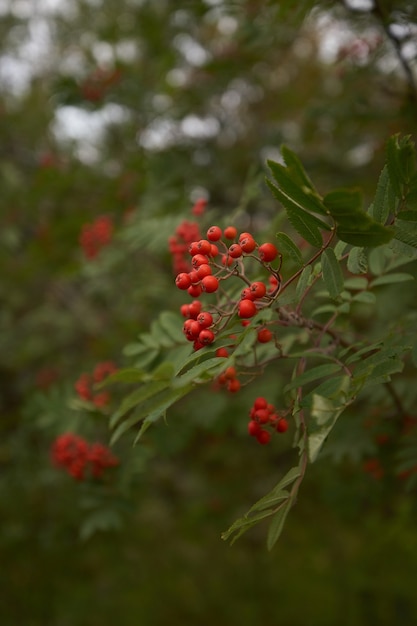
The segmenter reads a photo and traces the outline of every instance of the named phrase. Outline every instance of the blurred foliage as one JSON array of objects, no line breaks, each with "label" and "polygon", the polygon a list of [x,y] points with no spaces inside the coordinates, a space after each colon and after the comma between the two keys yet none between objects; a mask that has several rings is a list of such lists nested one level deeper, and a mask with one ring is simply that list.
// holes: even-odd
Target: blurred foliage
[{"label": "blurred foliage", "polygon": [[[85,437],[107,441],[107,413],[74,404],[74,381],[102,360],[125,364],[121,349],[147,328],[162,310],[178,305],[166,240],[199,196],[208,197],[213,219],[233,212],[242,227],[273,232],[279,221],[274,200],[262,185],[266,158],[278,158],[282,142],[295,149],[322,193],[339,186],[360,186],[369,200],[384,161],[386,139],[395,132],[417,136],[416,50],[417,8],[411,0],[374,0],[372,10],[337,1],[190,0],[174,8],[170,0],[75,0],[70,3],[2,0],[0,28],[0,268],[0,387],[1,391],[0,492],[2,570],[0,616],[3,626],[54,626],[135,623],[142,618],[150,624],[211,622],[253,624],[266,620],[290,624],[414,624],[417,613],[413,584],[417,563],[413,501],[361,471],[361,459],[376,446],[370,436],[356,456],[327,448],[340,465],[318,463],[303,490],[303,497],[276,553],[264,553],[262,529],[230,549],[218,538],[230,521],[272,486],[285,458],[285,450],[261,450],[244,436],[247,396],[227,398],[203,391],[181,401],[169,417],[169,428],[158,427],[140,450],[122,442],[114,449],[124,462],[109,479],[96,485],[76,484],[50,465],[49,448],[55,436],[72,428]],[[83,227],[103,214],[113,219],[116,235],[94,260],[85,259],[79,240]],[[374,324],[368,310],[357,308],[357,324],[366,332]],[[258,383],[259,393],[278,387],[280,379],[267,377]],[[375,406],[361,407],[371,414],[384,399],[375,394]],[[398,286],[398,295],[412,298],[411,294]],[[391,302],[388,298],[384,310],[388,318]]]}]

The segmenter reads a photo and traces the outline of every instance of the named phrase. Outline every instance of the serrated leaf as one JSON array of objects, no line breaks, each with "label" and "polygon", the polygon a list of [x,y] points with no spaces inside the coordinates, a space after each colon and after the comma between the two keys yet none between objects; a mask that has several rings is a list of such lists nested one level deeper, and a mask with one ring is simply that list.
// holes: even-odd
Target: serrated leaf
[{"label": "serrated leaf", "polygon": [[414,248],[417,248],[417,230],[410,227],[411,222],[402,223],[401,220],[397,220],[394,226],[395,232],[395,238],[405,244]]},{"label": "serrated leaf", "polygon": [[402,198],[403,188],[404,184],[408,183],[410,179],[415,166],[415,148],[410,136],[401,137],[397,134],[389,138],[386,151],[387,159],[387,166],[391,184],[395,193],[398,198]]},{"label": "serrated leaf", "polygon": [[[320,450],[329,434],[335,425],[337,420],[348,404],[344,393],[339,399],[331,399],[317,394],[313,394],[311,411],[312,425],[308,437],[308,453],[311,464],[316,460]],[[346,388],[349,383],[348,377],[346,377],[347,381]]]},{"label": "serrated leaf", "polygon": [[195,382],[204,375],[210,373],[210,378],[213,378],[215,374],[224,370],[227,366],[225,363],[226,359],[215,357],[206,360],[192,367],[183,374],[177,376],[173,381],[173,388],[179,388],[193,382]]},{"label": "serrated leaf", "polygon": [[331,230],[329,225],[315,216],[302,209],[279,189],[269,181],[267,179],[267,183],[273,194],[282,204],[286,210],[288,218],[296,231],[307,241],[312,245],[316,247],[321,247],[322,243],[322,237],[320,233],[320,229],[327,230]]},{"label": "serrated leaf", "polygon": [[387,166],[384,166],[378,181],[375,195],[370,214],[376,221],[384,225],[388,217],[389,213],[394,211],[394,202],[395,198],[391,192],[391,185]]},{"label": "serrated leaf", "polygon": [[339,263],[336,258],[334,251],[330,248],[327,248],[323,253],[321,257],[322,273],[323,280],[331,298],[336,299],[343,290],[343,274]]},{"label": "serrated leaf", "polygon": [[292,200],[292,202],[302,209],[323,215],[327,215],[327,211],[317,193],[307,186],[302,186],[298,183],[294,181],[288,169],[282,165],[273,161],[266,161],[271,170],[272,175],[282,193]]},{"label": "serrated leaf", "polygon": [[344,281],[344,286],[346,289],[355,290],[364,290],[368,288],[368,281],[366,278],[362,277],[351,277],[353,278],[349,278]]},{"label": "serrated leaf", "polygon": [[150,381],[149,383],[142,385],[127,396],[124,399],[117,410],[113,414],[110,418],[110,428],[114,428],[115,426],[124,415],[132,409],[168,387],[168,382],[164,380],[162,381],[159,380],[155,381]]},{"label": "serrated leaf", "polygon": [[292,240],[289,236],[281,232],[276,235],[278,247],[284,258],[291,260],[296,267],[299,268],[303,266],[303,259],[300,251],[298,247]]},{"label": "serrated leaf", "polygon": [[143,419],[149,418],[152,423],[164,415],[166,410],[169,408],[185,395],[189,393],[192,389],[192,384],[178,389],[174,389],[167,387],[161,389],[159,393],[155,393],[150,396],[138,406],[136,410],[126,419],[121,422],[115,429],[111,438],[110,443],[112,445],[128,430]]},{"label": "serrated leaf", "polygon": [[289,501],[282,506],[274,516],[271,521],[268,531],[267,538],[267,547],[270,552],[281,535],[285,522],[286,518],[291,508],[292,503]]},{"label": "serrated leaf", "polygon": [[296,290],[296,300],[300,300],[308,286],[312,272],[312,267],[309,265],[304,268],[301,274],[297,283]]},{"label": "serrated leaf", "polygon": [[302,187],[304,187],[314,192],[318,195],[313,185],[300,160],[296,154],[287,147],[284,144],[281,148],[281,153],[288,170],[291,175],[292,180],[297,183]]},{"label": "serrated leaf", "polygon": [[289,383],[285,386],[284,391],[286,392],[292,389],[303,386],[324,377],[330,376],[336,372],[340,371],[340,365],[333,363],[321,365],[308,370],[297,376]]},{"label": "serrated leaf", "polygon": [[237,520],[230,526],[228,530],[222,533],[221,537],[223,540],[227,540],[235,533],[237,534],[232,538],[231,545],[243,534],[248,530],[259,522],[266,518],[271,516],[275,511],[264,511],[250,517],[242,517]]},{"label": "serrated leaf", "polygon": [[366,254],[364,248],[355,246],[352,249],[349,254],[347,265],[348,270],[353,274],[367,273],[368,269],[368,262]]},{"label": "serrated leaf", "polygon": [[324,198],[324,203],[337,224],[336,233],[341,240],[354,246],[363,247],[372,247],[382,245],[389,242],[394,235],[392,228],[384,226],[370,217],[362,208],[362,195],[358,190],[350,189],[340,189],[328,193]]},{"label": "serrated leaf", "polygon": [[280,489],[274,489],[273,491],[263,497],[254,504],[245,516],[249,517],[253,512],[257,511],[261,511],[267,509],[271,509],[278,504],[284,500],[288,500],[290,495],[288,491]]}]

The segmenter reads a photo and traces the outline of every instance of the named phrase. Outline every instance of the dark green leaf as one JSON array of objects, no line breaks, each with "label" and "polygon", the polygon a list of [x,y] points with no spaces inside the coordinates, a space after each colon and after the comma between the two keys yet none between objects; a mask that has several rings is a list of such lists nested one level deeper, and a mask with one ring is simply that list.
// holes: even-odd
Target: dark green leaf
[{"label": "dark green leaf", "polygon": [[296,300],[300,300],[303,295],[305,291],[309,285],[310,278],[312,273],[312,269],[310,265],[309,265],[304,268],[301,274],[297,284],[296,291]]},{"label": "dark green leaf", "polygon": [[291,262],[298,268],[302,267],[303,263],[303,259],[300,251],[298,246],[294,243],[290,237],[284,233],[281,232],[276,235],[279,250],[282,254],[285,262],[287,259]]},{"label": "dark green leaf", "polygon": [[327,248],[323,253],[321,257],[322,273],[323,280],[331,298],[336,299],[342,291],[344,284],[342,271],[339,263],[336,258],[334,251],[330,248]]},{"label": "dark green leaf", "polygon": [[312,190],[310,186],[306,186],[294,181],[287,168],[280,164],[272,161],[268,161],[268,166],[270,167],[273,177],[278,184],[279,190],[301,208],[314,213],[318,213],[326,216],[328,213],[321,199],[316,192]]},{"label": "dark green leaf", "polygon": [[140,386],[139,388],[135,390],[126,397],[124,399],[118,409],[110,418],[110,427],[113,428],[124,415],[133,408],[168,387],[168,382],[164,380],[156,380]]},{"label": "dark green leaf", "polygon": [[387,166],[384,166],[379,178],[374,199],[370,213],[371,217],[381,224],[385,224],[386,221],[390,212],[394,212],[395,206],[395,198],[391,190],[391,185]]},{"label": "dark green leaf", "polygon": [[297,376],[289,383],[285,387],[285,392],[298,387],[301,387],[314,381],[331,375],[339,371],[340,371],[340,365],[333,363],[321,365],[308,370]]},{"label": "dark green leaf", "polygon": [[283,505],[273,517],[268,530],[267,541],[267,547],[270,552],[279,538],[282,532],[286,518],[292,506],[292,502],[289,501]]}]

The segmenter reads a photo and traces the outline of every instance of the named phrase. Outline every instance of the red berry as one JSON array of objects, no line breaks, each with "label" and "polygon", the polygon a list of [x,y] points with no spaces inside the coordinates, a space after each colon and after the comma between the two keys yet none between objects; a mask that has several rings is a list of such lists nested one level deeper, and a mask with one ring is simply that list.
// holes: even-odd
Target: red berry
[{"label": "red berry", "polygon": [[229,355],[229,354],[226,348],[222,347],[217,349],[215,354],[216,354],[217,357],[227,358]]},{"label": "red berry", "polygon": [[213,319],[212,315],[208,312],[203,311],[199,314],[197,318],[197,322],[199,323],[202,328],[207,328],[212,325],[213,321]]},{"label": "red berry", "polygon": [[241,239],[239,237],[239,244],[241,247],[243,252],[248,253],[249,253],[253,252],[257,245],[255,240],[250,236],[248,236]]},{"label": "red berry", "polygon": [[192,265],[196,270],[200,265],[204,264],[208,264],[209,258],[205,255],[201,254],[197,254],[193,256],[192,261]]},{"label": "red berry", "polygon": [[211,247],[210,256],[214,258],[214,257],[218,256],[219,252],[219,251],[218,247],[214,244],[212,244]]},{"label": "red berry", "polygon": [[179,289],[184,290],[188,289],[189,286],[190,288],[191,283],[191,279],[188,273],[183,272],[178,274],[175,280],[176,285]]},{"label": "red berry", "polygon": [[208,293],[212,293],[216,291],[218,289],[219,283],[218,279],[215,276],[209,275],[204,277],[201,281],[201,285],[203,290]]},{"label": "red berry", "polygon": [[256,281],[251,284],[249,288],[251,293],[251,299],[259,299],[265,296],[266,292],[266,286],[263,282],[259,281]]},{"label": "red berry", "polygon": [[193,241],[190,245],[188,249],[189,252],[191,256],[194,256],[200,252],[198,248],[198,243],[197,241]]},{"label": "red berry", "polygon": [[268,405],[267,400],[263,397],[257,397],[254,402],[253,407],[256,409],[266,409]]},{"label": "red berry", "polygon": [[193,270],[188,273],[190,280],[191,284],[194,285],[198,284],[200,282],[200,278],[198,272],[195,270]]},{"label": "red berry", "polygon": [[232,393],[235,393],[239,391],[241,387],[240,381],[238,379],[234,378],[230,380],[228,380],[227,385],[227,390]]},{"label": "red berry", "polygon": [[257,310],[256,306],[253,301],[252,301],[248,299],[242,299],[238,304],[238,316],[242,318],[248,318],[252,317],[256,314]]},{"label": "red berry", "polygon": [[242,250],[240,245],[238,244],[233,244],[229,247],[228,252],[229,256],[233,258],[233,259],[238,258],[241,256],[242,256]]},{"label": "red berry", "polygon": [[240,296],[241,300],[246,299],[252,299],[251,296],[252,295],[251,291],[249,287],[247,287],[243,289]]},{"label": "red berry", "polygon": [[188,318],[190,317],[189,308],[190,305],[188,304],[182,304],[180,308],[180,312],[183,317]]},{"label": "red berry", "polygon": [[183,329],[183,331],[187,338],[187,339],[192,340],[196,339],[199,335],[201,331],[201,327],[199,323],[195,320],[191,319],[189,319],[184,322]]},{"label": "red berry", "polygon": [[212,242],[220,240],[222,236],[222,231],[220,227],[214,225],[209,228],[207,232],[207,239]]},{"label": "red berry", "polygon": [[203,264],[199,266],[196,273],[199,279],[205,278],[204,277],[212,274],[212,270],[209,264]]},{"label": "red berry", "polygon": [[237,235],[237,230],[236,228],[232,226],[229,226],[224,229],[224,237],[231,240],[234,239]]},{"label": "red berry", "polygon": [[257,409],[254,414],[254,418],[261,424],[267,424],[269,421],[269,411],[265,408],[261,409]]},{"label": "red berry", "polygon": [[199,253],[206,255],[210,254],[211,250],[211,244],[208,240],[202,239],[198,241],[197,246]]},{"label": "red berry", "polygon": [[283,433],[287,431],[289,425],[287,420],[284,418],[280,418],[282,419],[279,419],[276,426],[276,430],[281,433]]},{"label": "red berry", "polygon": [[255,437],[258,435],[261,430],[261,427],[258,422],[254,421],[255,420],[250,420],[248,424],[248,432],[250,436]]},{"label": "red berry", "polygon": [[272,340],[273,335],[271,331],[267,328],[263,328],[259,330],[257,334],[257,338],[258,342],[263,343],[267,343]]},{"label": "red berry", "polygon": [[235,367],[231,366],[224,371],[224,375],[225,379],[230,380],[236,378],[236,374],[237,374]]},{"label": "red berry", "polygon": [[196,300],[195,300],[188,305],[189,314],[190,318],[195,319],[196,319],[202,309],[202,305],[200,301]]},{"label": "red berry", "polygon": [[274,244],[270,243],[265,243],[260,246],[259,245],[258,251],[260,259],[265,262],[269,262],[274,260],[278,254],[278,251]]},{"label": "red berry", "polygon": [[210,330],[206,328],[200,331],[198,337],[199,342],[204,345],[207,345],[212,344],[215,338],[215,334]]},{"label": "red berry", "polygon": [[232,265],[234,260],[231,256],[224,254],[222,257],[221,261],[222,265],[227,266],[228,266]]},{"label": "red berry", "polygon": [[271,434],[269,431],[261,429],[257,435],[256,436],[257,441],[262,445],[265,445],[269,443],[271,438]]},{"label": "red berry", "polygon": [[197,284],[193,285],[193,284],[188,288],[187,292],[188,290],[189,295],[195,298],[202,294],[202,288],[200,284]]}]

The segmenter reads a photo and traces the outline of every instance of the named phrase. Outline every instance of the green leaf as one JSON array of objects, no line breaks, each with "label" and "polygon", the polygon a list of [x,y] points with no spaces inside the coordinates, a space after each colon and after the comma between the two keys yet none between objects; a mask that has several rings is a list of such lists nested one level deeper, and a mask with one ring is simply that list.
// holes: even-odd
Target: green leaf
[{"label": "green leaf", "polygon": [[270,552],[281,535],[285,522],[286,518],[292,506],[292,502],[289,501],[283,505],[273,517],[268,530],[267,541],[267,547]]},{"label": "green leaf", "polygon": [[304,184],[300,185],[300,182],[295,182],[290,174],[288,169],[282,165],[273,161],[266,161],[271,170],[273,177],[278,184],[279,189],[299,207],[308,211],[325,215],[328,213],[319,195],[311,187]]},{"label": "green leaf", "polygon": [[124,368],[119,370],[108,376],[101,382],[97,384],[97,388],[101,388],[116,383],[130,383],[141,382],[149,377],[149,373],[139,368],[131,367],[133,368]]},{"label": "green leaf", "polygon": [[344,285],[345,289],[354,290],[366,290],[368,287],[368,281],[366,278],[362,277],[358,277],[354,276],[356,277],[349,278],[344,281]]},{"label": "green leaf", "polygon": [[330,248],[327,248],[323,253],[321,257],[322,273],[323,280],[331,298],[336,299],[343,290],[343,274],[339,263],[336,258],[334,251]]},{"label": "green leaf", "polygon": [[305,188],[313,192],[318,196],[318,195],[298,156],[286,146],[284,144],[281,148],[281,153],[283,157],[285,163],[293,181],[297,183],[300,187]]},{"label": "green leaf", "polygon": [[328,193],[324,198],[324,203],[337,224],[336,231],[337,236],[343,241],[352,245],[362,247],[372,247],[382,245],[389,242],[394,235],[393,229],[384,226],[371,218],[362,208],[362,195],[358,190],[346,189],[340,189]]},{"label": "green leaf", "polygon": [[396,284],[401,282],[405,282],[410,280],[414,280],[414,276],[410,274],[406,273],[391,273],[377,278],[370,283],[370,287],[374,287],[384,285],[392,284]]},{"label": "green leaf", "polygon": [[[347,405],[346,393],[341,393],[339,398],[333,399],[327,398],[321,395],[313,394],[311,412],[312,424],[308,439],[308,453],[311,464],[316,460],[320,450],[329,434],[335,425],[338,418],[345,409]],[[349,378],[346,376],[346,392],[349,384]]]},{"label": "green leaf", "polygon": [[366,273],[368,270],[368,262],[366,254],[364,248],[355,246],[350,251],[347,263],[347,267],[350,273],[355,274]]},{"label": "green leaf", "polygon": [[415,227],[411,227],[411,222],[397,220],[394,225],[395,233],[395,238],[405,244],[413,248],[417,248],[417,230]]},{"label": "green leaf", "polygon": [[288,219],[294,228],[307,242],[316,247],[321,247],[323,243],[322,234],[321,236],[320,228],[328,230],[330,229],[325,223],[303,210],[298,208],[295,209],[288,206],[286,208]]},{"label": "green leaf", "polygon": [[395,197],[393,193],[388,172],[388,167],[384,166],[379,178],[374,199],[370,213],[371,217],[381,224],[385,224],[389,214],[395,210]]},{"label": "green leaf", "polygon": [[315,216],[302,209],[280,190],[269,181],[267,179],[267,183],[273,194],[282,204],[286,209],[288,218],[295,229],[302,237],[312,245],[319,248],[322,244],[322,238],[320,233],[320,229],[331,230],[330,226]]},{"label": "green leaf", "polygon": [[280,232],[276,236],[279,249],[285,259],[292,261],[294,265],[298,268],[303,267],[303,259],[300,251],[298,247],[292,240],[289,236],[284,233]]},{"label": "green leaf", "polygon": [[110,428],[114,428],[115,426],[124,415],[133,408],[147,400],[169,386],[169,383],[165,380],[156,380],[140,386],[139,388],[135,390],[126,397],[124,399],[117,410],[113,414],[110,418]]},{"label": "green leaf", "polygon": [[401,198],[403,194],[403,186],[408,183],[411,178],[412,173],[415,167],[415,148],[410,135],[402,137],[398,133],[388,139],[386,152],[387,158],[387,165],[390,181],[397,198]]},{"label": "green leaf", "polygon": [[210,373],[210,376],[205,378],[212,378],[219,372],[223,371],[227,366],[226,359],[215,357],[206,360],[192,367],[183,374],[176,377],[173,381],[173,388],[179,388],[192,383],[198,382],[199,379],[205,375]]},{"label": "green leaf", "polygon": [[312,269],[310,265],[308,265],[303,270],[297,283],[296,290],[296,298],[298,302],[303,295],[305,291],[309,285],[310,278],[312,273]]},{"label": "green leaf", "polygon": [[339,371],[340,371],[340,365],[333,363],[321,365],[308,370],[297,376],[289,383],[285,386],[284,391],[285,392],[295,388],[303,386],[317,380],[331,375]]},{"label": "green leaf", "polygon": [[154,422],[165,414],[166,410],[187,394],[193,389],[192,384],[178,389],[174,389],[166,387],[158,393],[152,394],[147,400],[142,402],[132,414],[118,425],[111,438],[110,444],[112,445],[128,430],[144,418],[149,420],[145,429],[146,430],[149,424]]},{"label": "green leaf", "polygon": [[184,336],[182,331],[183,321],[185,320],[178,315],[172,312],[168,311],[163,311],[159,317],[159,323],[164,332],[171,338],[174,343],[184,343]]},{"label": "green leaf", "polygon": [[372,305],[376,303],[376,297],[374,293],[368,291],[364,291],[354,295],[352,298],[352,301]]}]

